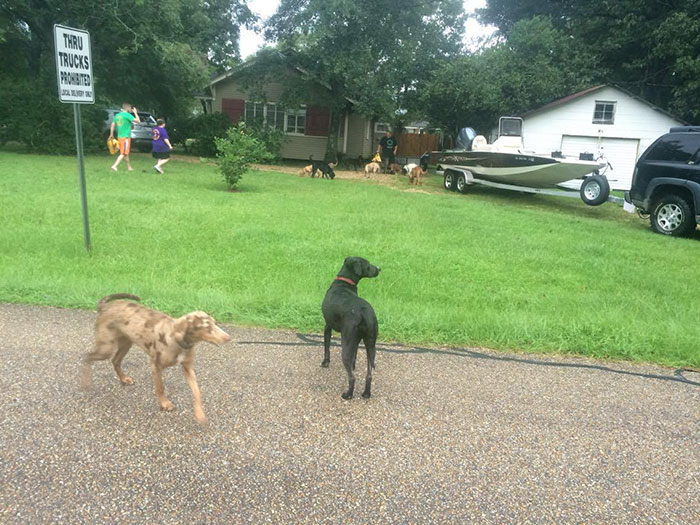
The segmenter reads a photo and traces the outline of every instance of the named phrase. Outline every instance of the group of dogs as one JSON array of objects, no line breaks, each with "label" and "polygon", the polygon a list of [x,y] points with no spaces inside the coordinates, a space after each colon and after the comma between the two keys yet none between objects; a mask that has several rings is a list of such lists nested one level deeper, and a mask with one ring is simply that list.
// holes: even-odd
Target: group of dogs
[{"label": "group of dogs", "polygon": [[[427,166],[421,165],[414,163],[410,163],[403,166],[396,163],[391,163],[387,165],[386,173],[408,175],[409,184],[423,185],[423,178],[427,173]],[[318,172],[321,178],[334,179],[335,175],[334,168],[339,164],[335,162],[328,163],[314,160],[310,157],[310,163],[302,168],[299,173],[300,176],[309,176],[313,179]],[[364,174],[365,178],[370,178],[372,173],[377,174],[382,173],[382,166],[377,162],[372,161],[364,165]],[[364,163],[363,157],[359,157],[354,162],[355,171]]]},{"label": "group of dogs", "polygon": [[[205,341],[218,345],[230,342],[230,336],[216,325],[216,321],[205,312],[195,311],[176,318],[138,304],[140,298],[132,294],[120,293],[107,296],[98,301],[94,349],[84,355],[80,369],[80,385],[85,389],[92,387],[92,362],[110,359],[122,385],[133,385],[133,379],[124,373],[121,364],[133,344],[139,347],[148,355],[155,393],[162,411],[171,411],[174,407],[165,394],[162,374],[163,370],[176,364],[182,365],[186,381],[192,392],[195,418],[201,426],[207,421],[203,408],[201,395],[194,371],[194,348],[197,342]],[[355,385],[354,370],[359,343],[363,340],[367,355],[367,372],[363,398],[369,398],[371,394],[372,371],[374,367],[378,326],[376,315],[371,305],[357,294],[357,285],[362,278],[373,278],[379,274],[380,268],[359,257],[348,257],[327,291],[322,303],[322,313],[325,321],[323,367],[327,368],[330,363],[330,343],[333,330],[341,333],[341,356],[348,378],[348,388],[342,395],[343,399],[352,399]]]}]

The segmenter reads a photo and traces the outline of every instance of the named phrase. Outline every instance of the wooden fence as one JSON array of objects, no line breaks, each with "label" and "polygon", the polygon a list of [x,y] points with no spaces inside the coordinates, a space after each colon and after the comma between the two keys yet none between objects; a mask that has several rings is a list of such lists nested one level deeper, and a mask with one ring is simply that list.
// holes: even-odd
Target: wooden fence
[{"label": "wooden fence", "polygon": [[409,133],[407,134],[396,135],[399,142],[399,146],[397,156],[402,157],[419,157],[427,151],[436,151],[439,147],[439,135],[425,134],[413,134]]}]

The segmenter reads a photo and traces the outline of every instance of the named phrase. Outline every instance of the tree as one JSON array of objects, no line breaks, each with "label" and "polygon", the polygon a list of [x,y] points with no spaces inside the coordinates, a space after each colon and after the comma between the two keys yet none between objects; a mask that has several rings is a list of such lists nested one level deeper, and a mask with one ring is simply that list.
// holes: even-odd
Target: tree
[{"label": "tree", "polygon": [[457,55],[460,50],[464,19],[462,0],[446,0],[439,2],[412,0],[400,4],[387,0],[282,0],[277,11],[266,23],[266,38],[277,41],[280,49],[295,49],[295,65],[306,72],[307,85],[315,84],[324,86],[331,113],[330,129],[326,157],[335,159],[337,148],[337,130],[341,114],[347,109],[348,99],[353,101],[355,110],[367,116],[395,121],[400,119],[398,110],[409,110],[415,94],[423,83],[437,60]]},{"label": "tree", "polygon": [[700,90],[695,86],[698,70],[694,63],[700,51],[700,44],[697,37],[700,24],[700,1],[632,0],[601,1],[597,0],[488,0],[487,6],[478,12],[482,22],[496,24],[506,39],[518,22],[547,14],[555,27],[572,38],[579,49],[584,49],[595,58],[588,68],[602,70],[606,82],[617,84],[663,108],[676,110],[687,119],[697,118],[700,105]]},{"label": "tree", "polygon": [[[117,3],[106,0],[0,0],[0,68],[5,82],[0,85],[0,99],[4,99],[9,85],[33,87],[23,92],[28,102],[37,91],[44,97],[51,93],[57,99],[53,49],[53,24],[58,23],[90,31],[96,92],[99,100],[114,103],[130,100],[144,108],[154,109],[165,115],[172,115],[194,105],[193,93],[207,85],[212,67],[224,67],[238,60],[239,25],[253,23],[254,17],[243,0],[165,0],[161,2],[146,2],[142,0],[123,0]],[[0,118],[13,117],[8,108],[0,103]]]},{"label": "tree", "polygon": [[592,58],[588,53],[579,49],[566,34],[554,28],[550,19],[546,17],[537,17],[515,23],[510,33],[508,40],[490,48],[446,62],[436,71],[422,93],[421,99],[431,122],[455,134],[462,127],[468,125],[487,135],[500,116],[520,113],[589,86],[593,79],[590,69],[586,67]]}]

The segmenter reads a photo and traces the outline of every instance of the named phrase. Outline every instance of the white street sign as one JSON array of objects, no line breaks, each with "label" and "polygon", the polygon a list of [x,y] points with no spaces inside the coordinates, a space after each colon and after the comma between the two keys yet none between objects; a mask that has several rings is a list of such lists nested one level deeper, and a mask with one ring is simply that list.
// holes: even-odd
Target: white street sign
[{"label": "white street sign", "polygon": [[55,24],[54,31],[56,66],[60,101],[66,103],[87,103],[91,104],[95,102],[92,68],[92,62],[89,32]]}]

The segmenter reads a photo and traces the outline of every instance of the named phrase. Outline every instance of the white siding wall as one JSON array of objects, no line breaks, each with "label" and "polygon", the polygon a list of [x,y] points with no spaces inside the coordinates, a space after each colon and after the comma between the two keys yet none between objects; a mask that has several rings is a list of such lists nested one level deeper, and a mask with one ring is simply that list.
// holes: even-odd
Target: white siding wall
[{"label": "white siding wall", "polygon": [[[655,139],[668,131],[670,127],[683,124],[642,102],[613,87],[606,87],[545,111],[524,117],[523,133],[525,149],[541,153],[549,153],[561,149],[564,136],[592,137],[596,139],[600,136],[610,139],[635,139],[639,143],[635,159],[617,159],[618,169],[615,165],[614,159],[610,159],[617,172],[610,176],[623,181],[619,189],[628,189],[632,174],[627,172],[637,159]],[[592,124],[595,101],[616,101],[614,124]]]}]

